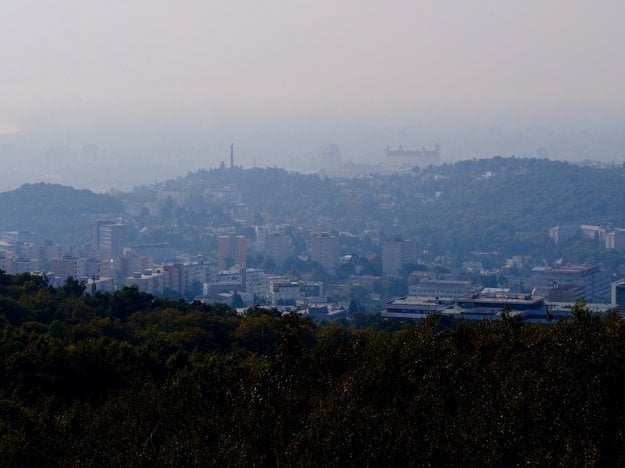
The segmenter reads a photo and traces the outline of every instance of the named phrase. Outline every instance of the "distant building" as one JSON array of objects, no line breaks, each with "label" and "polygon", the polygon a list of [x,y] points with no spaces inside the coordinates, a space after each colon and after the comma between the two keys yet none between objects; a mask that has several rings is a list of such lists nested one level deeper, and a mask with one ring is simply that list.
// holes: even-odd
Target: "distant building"
[{"label": "distant building", "polygon": [[264,254],[273,261],[278,268],[282,268],[290,253],[291,246],[290,237],[278,233],[274,233],[264,238]]},{"label": "distant building", "polygon": [[477,288],[473,287],[470,281],[431,280],[429,279],[422,279],[419,283],[409,286],[409,296],[417,296],[439,298],[456,298],[465,296],[477,292]]},{"label": "distant building", "polygon": [[267,300],[269,293],[269,282],[268,277],[264,270],[261,269],[241,268],[241,283],[243,290],[247,293],[252,294],[252,296],[258,300]]},{"label": "distant building", "polygon": [[94,275],[94,276],[87,279],[85,286],[85,292],[88,294],[95,292],[109,293],[114,291],[114,286],[113,279],[109,277],[99,277]]},{"label": "distant building", "polygon": [[34,242],[35,234],[31,231],[20,230],[16,231],[2,231],[0,234],[0,240],[11,242]]},{"label": "distant building", "polygon": [[234,290],[232,291],[224,291],[216,294],[214,298],[214,302],[219,303],[225,304],[231,307],[241,307],[236,304],[238,298],[242,304],[243,307],[248,307],[254,305],[254,298],[251,294]]},{"label": "distant building", "polygon": [[240,280],[236,281],[220,281],[212,283],[207,283],[209,282],[203,284],[202,295],[210,301],[211,297],[214,301],[214,299],[219,293],[224,292],[235,292],[243,292],[243,288]]},{"label": "distant building", "polygon": [[253,225],[255,220],[255,213],[253,209],[246,204],[242,203],[237,203],[233,208],[231,214],[233,219],[239,222],[242,222],[248,225]]},{"label": "distant building", "polygon": [[480,294],[459,298],[456,303],[457,306],[460,310],[460,317],[470,320],[493,319],[499,318],[504,310],[508,310],[515,314],[521,313],[524,318],[528,318],[533,314],[539,317],[544,317],[546,313],[546,305],[543,296],[507,294]]},{"label": "distant building", "polygon": [[176,263],[165,265],[162,268],[167,276],[167,286],[170,290],[179,294],[185,294],[191,291],[197,291],[197,295],[201,292],[204,284],[208,282],[216,282],[218,270],[217,264],[212,262],[202,262]]},{"label": "distant building", "polygon": [[92,230],[92,248],[96,250],[106,257],[113,258],[118,258],[122,256],[124,247],[126,242],[127,230],[127,226],[119,221],[107,220],[99,220],[94,223]]},{"label": "distant building", "polygon": [[4,270],[8,274],[36,273],[40,271],[40,264],[38,259],[31,259],[9,255],[6,256],[0,259],[0,269]]},{"label": "distant building", "polygon": [[417,259],[417,248],[415,242],[408,240],[403,240],[399,235],[395,239],[386,241],[383,242],[382,251],[382,258],[383,276],[396,276],[400,274],[400,270],[405,266],[412,263],[416,263]]},{"label": "distant building", "polygon": [[218,236],[218,250],[219,270],[225,270],[233,266],[245,267],[247,248],[247,240],[246,236],[236,235],[232,233],[226,236]]},{"label": "distant building", "polygon": [[600,244],[604,244],[607,230],[604,227],[595,225],[581,225],[579,229],[583,237],[595,240]]},{"label": "distant building", "polygon": [[620,251],[625,251],[625,229],[621,228],[615,228],[614,230],[606,233],[605,242],[605,247],[608,249],[612,249]]},{"label": "distant building", "polygon": [[387,146],[385,153],[385,167],[390,170],[408,170],[416,166],[422,168],[431,165],[438,165],[440,162],[440,147],[438,142],[432,150],[428,150],[424,147],[420,150],[406,150],[401,145],[396,149],[391,149]]},{"label": "distant building", "polygon": [[[551,297],[584,297],[586,301],[599,303],[608,301],[610,297],[610,284],[608,272],[601,270],[598,265],[567,265],[557,268],[534,268],[532,276],[533,286],[538,294],[549,297],[551,292]],[[583,292],[582,296],[579,295]]]},{"label": "distant building", "polygon": [[64,280],[71,276],[77,279],[85,276],[85,267],[88,259],[80,258],[70,255],[65,255],[60,258],[54,258],[50,260],[50,270],[54,273],[55,277]]},{"label": "distant building", "polygon": [[169,261],[171,260],[171,248],[168,242],[156,242],[152,243],[144,243],[132,244],[129,249],[125,250],[142,257],[150,257],[157,263]]},{"label": "distant building", "polygon": [[[572,317],[571,307],[574,302],[546,302],[542,296],[512,294],[508,292],[495,292],[487,293],[483,292],[455,299],[439,299],[410,296],[399,298],[387,303],[385,310],[381,313],[381,317],[401,319],[422,319],[434,314],[453,319],[474,320],[497,320],[501,319],[505,311],[527,323],[549,323],[555,320],[568,319]],[[601,314],[612,312],[616,309],[608,304],[588,304],[591,310]]]},{"label": "distant building", "polygon": [[569,224],[565,225],[560,225],[550,228],[549,233],[550,238],[557,244],[564,242],[576,236],[580,233],[580,227],[577,225],[572,225]]},{"label": "distant building", "polygon": [[571,302],[573,303],[581,299],[585,298],[586,294],[586,287],[579,285],[565,285],[561,286],[557,285],[554,287],[552,287],[547,290],[547,300],[550,302]]},{"label": "distant building", "polygon": [[94,276],[98,277],[103,276],[109,276],[111,270],[103,272],[102,264],[103,262],[98,259],[90,258],[85,260],[83,269],[83,273],[85,277],[91,278]]},{"label": "distant building", "polygon": [[316,303],[320,303],[325,302],[323,283],[319,282],[289,281],[278,280],[274,281],[270,281],[269,294],[269,299],[272,305],[295,305],[299,301],[306,301]]},{"label": "distant building", "polygon": [[183,284],[185,292],[200,287],[205,282],[214,281],[217,276],[218,271],[218,267],[217,263],[201,261],[202,262],[191,262],[183,264]]},{"label": "distant building", "polygon": [[409,319],[419,319],[428,317],[429,315],[441,313],[446,310],[450,311],[454,310],[453,302],[444,301],[439,299],[418,297],[413,295],[409,296],[398,298],[386,303],[386,308],[382,311],[381,316],[386,318]]},{"label": "distant building", "polygon": [[625,279],[621,279],[611,284],[611,306],[619,306],[621,313],[625,313]]},{"label": "distant building", "polygon": [[150,269],[154,266],[151,257],[143,257],[133,254],[128,253],[115,261],[115,272],[119,273],[123,277],[129,277],[138,272]]},{"label": "distant building", "polygon": [[503,309],[507,309],[516,314],[536,314],[544,316],[547,311],[543,297],[524,295],[496,294],[474,294],[451,300],[435,299],[412,296],[404,297],[388,302],[385,309],[382,313],[382,317],[403,319],[407,318],[414,319],[424,318],[433,314],[439,314],[453,318],[463,318],[467,320],[500,319]]},{"label": "distant building", "polygon": [[167,277],[163,270],[157,270],[155,271],[148,269],[141,272],[137,272],[125,279],[124,284],[127,287],[131,287],[136,286],[139,291],[155,295],[162,295],[167,287],[166,280]]},{"label": "distant building", "polygon": [[341,153],[339,145],[335,144],[331,144],[324,149],[319,159],[320,164],[323,169],[337,167],[341,165]]},{"label": "distant building", "polygon": [[311,240],[311,247],[310,251],[312,260],[322,265],[323,268],[327,270],[333,270],[339,263],[339,238],[335,236],[331,236],[328,232],[324,232],[319,235],[314,235]]}]

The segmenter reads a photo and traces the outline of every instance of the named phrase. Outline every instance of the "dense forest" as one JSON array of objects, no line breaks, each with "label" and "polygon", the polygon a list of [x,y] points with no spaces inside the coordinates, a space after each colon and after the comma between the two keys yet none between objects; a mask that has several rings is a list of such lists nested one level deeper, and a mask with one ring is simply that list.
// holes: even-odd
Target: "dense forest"
[{"label": "dense forest", "polygon": [[625,463],[625,324],[619,316],[596,317],[582,302],[575,306],[573,320],[549,326],[523,325],[509,317],[497,322],[443,324],[437,318],[419,323],[372,321],[363,329],[349,321],[319,325],[303,317],[254,308],[241,317],[223,306],[167,300],[126,288],[111,294],[84,294],[84,285],[70,278],[63,287],[51,288],[41,276],[0,274],[0,452],[3,465],[22,466],[61,465],[209,465],[468,465],[577,465]]}]

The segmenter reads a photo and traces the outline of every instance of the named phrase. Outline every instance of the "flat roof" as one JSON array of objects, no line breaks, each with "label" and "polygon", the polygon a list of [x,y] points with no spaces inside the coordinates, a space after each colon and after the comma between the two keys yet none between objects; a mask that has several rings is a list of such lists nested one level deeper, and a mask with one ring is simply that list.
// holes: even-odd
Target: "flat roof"
[{"label": "flat roof", "polygon": [[406,297],[401,297],[385,303],[388,305],[408,305],[431,304],[438,304],[442,300],[434,298],[430,296],[404,296]]}]

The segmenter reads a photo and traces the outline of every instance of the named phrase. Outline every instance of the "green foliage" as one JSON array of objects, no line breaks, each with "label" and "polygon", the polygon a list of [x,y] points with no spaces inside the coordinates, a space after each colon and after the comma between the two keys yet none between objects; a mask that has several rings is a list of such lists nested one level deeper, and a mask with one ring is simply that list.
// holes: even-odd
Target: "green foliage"
[{"label": "green foliage", "polygon": [[281,316],[277,311],[254,307],[241,317],[225,306],[158,298],[128,288],[113,294],[84,295],[74,281],[57,290],[32,275],[11,276],[0,273],[0,450],[4,466],[19,466],[100,464],[105,465],[332,465],[619,465],[625,463],[625,324],[619,315],[597,316],[582,301],[573,307],[574,320],[549,326],[525,325],[507,314],[498,322],[444,324],[434,317],[419,324],[374,320],[355,312],[365,329],[349,329],[335,322],[321,327],[295,314]]}]

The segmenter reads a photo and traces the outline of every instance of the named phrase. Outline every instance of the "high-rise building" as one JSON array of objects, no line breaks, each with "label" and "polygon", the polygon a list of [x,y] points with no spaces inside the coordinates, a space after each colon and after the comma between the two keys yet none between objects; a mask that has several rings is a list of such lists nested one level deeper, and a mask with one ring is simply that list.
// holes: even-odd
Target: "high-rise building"
[{"label": "high-rise building", "polygon": [[337,266],[339,262],[339,238],[335,236],[331,236],[328,232],[324,232],[319,235],[314,235],[311,240],[311,256],[312,260],[322,265],[323,269],[330,270]]},{"label": "high-rise building", "polygon": [[251,294],[258,300],[266,300],[269,292],[269,282],[267,274],[261,269],[253,269],[241,268],[241,284],[244,291]]},{"label": "high-rise building", "polygon": [[108,220],[99,220],[94,223],[92,234],[92,248],[98,251],[106,257],[117,258],[123,256],[123,249],[126,242],[127,225],[118,221]]},{"label": "high-rise building", "polygon": [[417,259],[417,250],[415,241],[403,240],[399,235],[395,239],[383,242],[382,260],[383,272],[383,276],[397,276],[400,272],[401,268],[411,263],[415,263]]},{"label": "high-rise building", "polygon": [[234,266],[245,267],[247,248],[247,240],[246,236],[236,235],[232,233],[226,236],[218,236],[218,251],[219,269],[224,270]]}]

